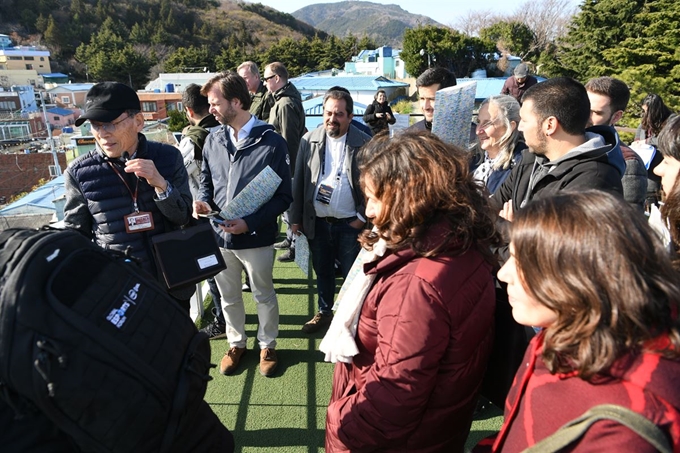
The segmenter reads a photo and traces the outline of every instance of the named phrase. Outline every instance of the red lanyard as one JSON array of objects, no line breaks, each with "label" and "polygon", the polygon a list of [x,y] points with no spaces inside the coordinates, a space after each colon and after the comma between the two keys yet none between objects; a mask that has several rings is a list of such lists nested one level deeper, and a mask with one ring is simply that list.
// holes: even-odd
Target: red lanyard
[{"label": "red lanyard", "polygon": [[127,183],[124,178],[116,167],[110,161],[109,164],[113,170],[123,183],[127,189],[130,194],[133,201],[134,212],[139,212],[137,201],[138,192],[139,178],[137,178],[134,194]]}]

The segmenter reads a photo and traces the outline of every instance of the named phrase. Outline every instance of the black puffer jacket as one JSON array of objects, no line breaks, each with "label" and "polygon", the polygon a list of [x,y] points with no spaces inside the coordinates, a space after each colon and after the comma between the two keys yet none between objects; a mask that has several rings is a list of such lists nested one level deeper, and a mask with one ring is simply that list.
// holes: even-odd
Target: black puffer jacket
[{"label": "black puffer jacket", "polygon": [[[103,248],[125,251],[129,248],[132,255],[139,259],[143,267],[153,275],[157,275],[152,249],[151,236],[165,232],[174,225],[178,227],[189,223],[192,206],[192,199],[188,184],[188,179],[181,154],[175,147],[159,143],[147,141],[140,133],[136,158],[153,160],[159,173],[172,185],[172,191],[166,199],[160,200],[155,196],[155,190],[145,180],[123,171],[124,163],[116,159],[108,159],[101,150],[96,149],[72,162],[64,174],[66,193],[65,215],[64,222],[66,227],[76,229],[92,239]],[[132,196],[118,174],[123,177],[132,191],[138,188],[137,202],[139,210],[153,213],[154,227],[153,231],[133,233],[126,232],[124,217],[134,212]],[[117,173],[111,167],[116,165]]]}]

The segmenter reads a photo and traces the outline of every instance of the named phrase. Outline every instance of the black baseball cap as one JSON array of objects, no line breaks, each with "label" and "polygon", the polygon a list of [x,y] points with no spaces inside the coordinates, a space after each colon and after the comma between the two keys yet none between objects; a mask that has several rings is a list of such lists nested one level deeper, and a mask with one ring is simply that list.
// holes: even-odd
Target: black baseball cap
[{"label": "black baseball cap", "polygon": [[85,112],[75,121],[75,125],[79,126],[87,120],[93,120],[101,122],[110,122],[116,119],[127,110],[141,110],[141,104],[136,92],[130,87],[124,84],[116,82],[103,82],[95,85],[87,92],[85,103]]}]

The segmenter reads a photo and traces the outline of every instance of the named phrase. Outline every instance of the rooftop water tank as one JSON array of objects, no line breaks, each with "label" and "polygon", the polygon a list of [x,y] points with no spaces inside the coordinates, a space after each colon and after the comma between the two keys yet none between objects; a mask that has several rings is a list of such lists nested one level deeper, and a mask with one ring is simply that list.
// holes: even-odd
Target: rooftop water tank
[{"label": "rooftop water tank", "polygon": [[168,93],[174,93],[174,84],[170,83],[167,83],[165,86],[165,92]]}]

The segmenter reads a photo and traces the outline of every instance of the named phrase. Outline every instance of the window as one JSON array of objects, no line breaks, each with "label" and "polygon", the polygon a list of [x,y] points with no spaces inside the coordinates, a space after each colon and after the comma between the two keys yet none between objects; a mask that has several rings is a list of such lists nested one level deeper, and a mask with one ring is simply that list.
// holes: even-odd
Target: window
[{"label": "window", "polygon": [[28,56],[24,57],[24,60],[28,60],[33,61],[34,59],[34,57],[32,56]]},{"label": "window", "polygon": [[44,57],[40,57],[40,61],[44,61]]},{"label": "window", "polygon": [[60,117],[58,116],[54,116],[54,121],[60,121]]},{"label": "window", "polygon": [[61,102],[65,104],[69,104],[70,102],[70,98],[67,96],[62,96],[61,98]]},{"label": "window", "polygon": [[26,70],[30,70],[34,69],[32,64],[26,64],[25,67],[26,65]]},{"label": "window", "polygon": [[18,56],[19,57],[15,56],[9,56],[8,60],[20,60],[18,61],[22,60],[22,57]]},{"label": "window", "polygon": [[0,101],[0,110],[13,110],[17,107],[16,106],[14,102],[4,101]]},{"label": "window", "polygon": [[157,110],[157,106],[156,102],[142,102],[142,111],[145,112],[156,112]]}]

